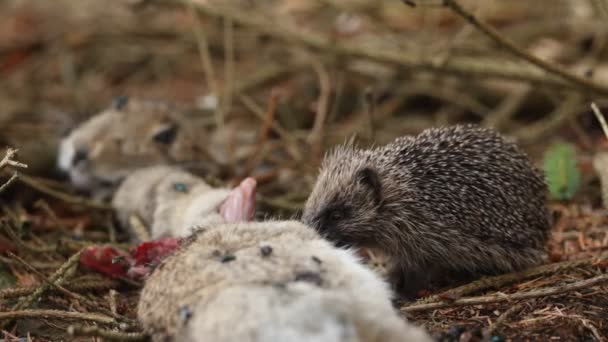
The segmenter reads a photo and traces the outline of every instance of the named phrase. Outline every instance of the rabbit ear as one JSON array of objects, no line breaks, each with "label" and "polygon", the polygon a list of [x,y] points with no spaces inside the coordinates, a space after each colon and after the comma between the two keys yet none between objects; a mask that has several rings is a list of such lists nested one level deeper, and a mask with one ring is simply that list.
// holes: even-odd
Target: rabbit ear
[{"label": "rabbit ear", "polygon": [[369,167],[365,167],[357,172],[356,176],[359,183],[363,185],[369,189],[372,193],[373,197],[378,205],[382,200],[382,185],[379,177],[376,171]]}]

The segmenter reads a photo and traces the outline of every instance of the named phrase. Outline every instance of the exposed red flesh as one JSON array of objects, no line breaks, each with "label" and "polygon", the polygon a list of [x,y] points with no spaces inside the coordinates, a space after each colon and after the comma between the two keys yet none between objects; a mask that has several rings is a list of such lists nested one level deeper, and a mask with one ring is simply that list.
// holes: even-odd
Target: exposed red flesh
[{"label": "exposed red flesh", "polygon": [[133,249],[130,253],[111,246],[91,246],[86,248],[83,252],[80,259],[80,263],[86,267],[115,278],[127,277],[133,279],[138,279],[145,278],[153,268],[165,257],[174,251],[180,244],[182,240],[175,238],[161,238],[156,240],[143,242]]},{"label": "exposed red flesh", "polygon": [[86,267],[113,277],[124,277],[127,275],[127,271],[133,260],[130,254],[111,246],[88,246],[82,253],[80,257],[80,264]]},{"label": "exposed red flesh", "polygon": [[[152,270],[158,264],[168,255],[178,248],[183,239],[178,238],[167,237],[154,240],[142,242],[129,252],[123,251],[111,246],[91,246],[86,248],[81,255],[80,263],[86,267],[115,278],[144,279]],[[256,181],[252,178],[245,178],[239,186],[233,189],[219,209],[221,216],[228,222],[240,222],[253,220],[255,212],[255,201]]]},{"label": "exposed red flesh", "polygon": [[156,240],[148,241],[139,244],[133,253],[134,263],[136,265],[156,264],[161,261],[165,257],[174,251],[181,243],[181,239],[177,238],[161,238]]}]

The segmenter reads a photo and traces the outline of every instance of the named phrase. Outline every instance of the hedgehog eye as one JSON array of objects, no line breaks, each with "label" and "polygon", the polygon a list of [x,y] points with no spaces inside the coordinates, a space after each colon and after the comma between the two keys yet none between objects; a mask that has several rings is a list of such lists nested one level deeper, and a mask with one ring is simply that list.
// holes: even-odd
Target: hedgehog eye
[{"label": "hedgehog eye", "polygon": [[341,220],[344,216],[342,212],[335,210],[337,211],[334,211],[330,212],[329,217],[330,220],[333,221],[337,221]]},{"label": "hedgehog eye", "polygon": [[175,139],[177,135],[178,130],[178,126],[175,124],[169,124],[162,127],[153,134],[153,140],[159,143],[166,145],[170,145]]}]

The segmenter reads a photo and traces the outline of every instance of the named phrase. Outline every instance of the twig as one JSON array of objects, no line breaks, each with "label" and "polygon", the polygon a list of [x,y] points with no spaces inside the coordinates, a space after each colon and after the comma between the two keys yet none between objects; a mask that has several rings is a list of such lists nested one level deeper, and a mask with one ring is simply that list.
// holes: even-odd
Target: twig
[{"label": "twig", "polygon": [[14,341],[10,340],[8,341],[13,342],[21,342],[19,338],[16,336],[12,334],[5,330],[1,330],[1,331],[4,335],[4,338],[11,337],[9,338],[14,339]]},{"label": "twig", "polygon": [[[115,312],[117,310],[111,311],[99,306],[99,305],[80,295],[72,292],[67,289],[60,284],[51,282],[47,277],[42,274],[24,260],[14,254],[9,252],[9,255],[20,263],[24,266],[29,270],[39,276],[45,283],[66,295],[83,303],[89,307],[89,309],[96,309],[100,310],[105,314],[120,320],[126,320]],[[127,319],[126,321],[132,321]]]},{"label": "twig", "polygon": [[46,201],[42,198],[40,198],[34,203],[34,207],[36,208],[40,208],[53,222],[62,232],[66,232],[66,228],[64,226],[60,221],[53,209],[49,206],[48,202]]},{"label": "twig", "polygon": [[503,100],[494,110],[487,114],[482,123],[483,126],[496,128],[500,130],[507,124],[529,94],[533,88],[529,85],[524,85],[516,89]]},{"label": "twig", "polygon": [[[196,10],[195,5],[192,1],[185,1],[194,22],[194,24],[192,28],[196,39],[202,66],[205,74],[207,84],[212,96],[214,96],[219,100],[220,95],[219,92],[219,88],[217,85],[211,55],[210,55],[207,37],[202,29],[202,24]],[[222,130],[224,126],[224,120],[221,105],[218,100],[218,105],[216,105],[214,109],[216,125],[219,130]]]},{"label": "twig", "polygon": [[524,306],[521,302],[511,307],[501,314],[496,320],[496,321],[492,324],[484,331],[484,335],[489,337],[490,336],[497,330],[502,327],[508,317],[522,310]]},{"label": "twig", "polygon": [[21,310],[19,311],[0,312],[0,320],[8,319],[31,318],[36,318],[40,319],[45,318],[53,318],[67,320],[83,320],[106,324],[115,323],[115,320],[111,317],[103,315],[90,313],[85,313],[54,310]]},{"label": "twig", "polygon": [[437,295],[430,296],[417,301],[413,305],[439,301],[443,298],[458,298],[468,294],[485,290],[491,288],[499,288],[508,284],[542,275],[551,274],[578,267],[591,264],[597,260],[603,260],[608,258],[608,254],[603,254],[596,258],[589,258],[542,265],[519,272],[506,274],[479,279],[472,282],[446,291]]},{"label": "twig", "polygon": [[273,123],[279,96],[279,91],[272,91],[270,97],[268,106],[263,123],[262,127],[259,134],[258,139],[256,143],[255,148],[250,155],[244,169],[242,177],[246,177],[248,175],[254,170],[259,159],[263,148],[268,139],[269,134]]},{"label": "twig", "polygon": [[[274,119],[272,123],[272,128],[280,137],[285,143],[286,150],[296,162],[300,162],[303,159],[297,147],[293,146],[297,143],[297,139],[285,129]],[[239,99],[246,108],[248,109],[257,117],[263,122],[266,120],[266,116],[264,112],[249,96],[245,95],[240,95]]]},{"label": "twig", "polygon": [[603,114],[598,107],[593,101],[591,104],[592,111],[593,111],[603,130],[605,137],[608,138],[608,125]]},{"label": "twig", "polygon": [[257,67],[251,74],[245,77],[234,80],[233,92],[237,94],[246,92],[259,87],[266,83],[296,72],[305,67],[305,63],[293,63],[287,62],[287,63],[275,65],[271,64]]},{"label": "twig", "polygon": [[462,7],[457,0],[444,0],[444,4],[472,25],[495,41],[495,42],[515,55],[548,72],[556,75],[574,84],[583,89],[586,89],[597,94],[608,95],[608,88],[602,85],[597,84],[584,77],[572,74],[562,67],[545,61],[529,53],[515,44],[510,40],[503,36],[493,28],[481,21],[474,15]]},{"label": "twig", "polygon": [[[581,88],[538,68],[525,64],[489,57],[452,56],[448,61],[437,62],[422,59],[416,54],[382,48],[371,47],[366,44],[345,42],[330,40],[325,37],[277,22],[277,20],[261,17],[248,11],[244,11],[206,3],[193,3],[197,10],[207,15],[219,17],[231,17],[235,23],[247,26],[286,41],[293,42],[333,54],[369,59],[377,62],[400,66],[404,68],[432,71],[437,73],[482,78],[501,78],[563,88],[577,89]],[[172,5],[167,0],[162,3]],[[192,2],[191,0],[182,1]]]},{"label": "twig", "polygon": [[563,285],[552,287],[548,287],[538,290],[508,294],[499,293],[499,294],[458,299],[453,301],[446,301],[424,304],[418,304],[402,307],[400,311],[407,312],[426,311],[449,307],[454,307],[494,303],[519,300],[533,298],[551,296],[572,291],[579,290],[601,284],[608,281],[608,274],[604,274],[592,278]]},{"label": "twig", "polygon": [[599,332],[597,328],[590,320],[582,318],[583,317],[576,317],[577,321],[581,322],[581,324],[589,330],[590,330],[594,337],[595,337],[596,341],[605,341],[605,336],[603,337]]},{"label": "twig", "polygon": [[7,234],[17,246],[31,252],[38,253],[46,253],[56,251],[56,245],[49,246],[45,246],[41,247],[33,244],[22,241],[18,235],[11,227],[6,221],[0,221],[0,224]]},{"label": "twig", "polygon": [[[112,288],[116,288],[120,286],[120,282],[115,280],[105,279],[98,280],[76,281],[69,282],[64,285],[65,288],[71,291],[103,290],[104,289]],[[30,286],[28,287],[23,287],[9,288],[0,290],[0,299],[9,298],[13,298],[25,296],[32,294],[39,287],[35,286]]]},{"label": "twig", "polygon": [[364,100],[364,111],[367,118],[368,131],[368,138],[371,143],[375,140],[375,124],[374,120],[376,109],[376,97],[373,89],[367,87],[364,91],[363,102]]},{"label": "twig", "polygon": [[104,210],[110,210],[113,208],[111,206],[103,203],[92,201],[86,198],[72,195],[53,189],[46,185],[40,180],[38,178],[22,174],[21,174],[18,179],[27,185],[36,190],[61,200],[68,203],[86,206],[92,208]]},{"label": "twig", "polygon": [[10,166],[21,168],[27,168],[27,165],[14,160],[14,158],[16,155],[18,151],[17,149],[9,148],[8,148],[5,155],[1,161],[0,159],[0,170],[4,169],[5,167]]},{"label": "twig", "polygon": [[[48,278],[49,282],[55,284],[62,284],[66,280],[64,276],[72,267],[78,264],[82,250],[71,256],[61,267]],[[42,296],[51,286],[49,283],[44,283],[39,287],[29,296],[18,302],[12,309],[13,311],[22,309],[26,308],[30,306]]]},{"label": "twig", "polygon": [[[4,170],[7,166],[11,166],[21,168],[27,168],[27,165],[14,160],[14,158],[18,151],[17,149],[8,148],[2,160],[0,160],[0,171]],[[0,186],[0,194],[18,178],[18,173],[15,171],[9,179],[5,183]]]},{"label": "twig", "polygon": [[[62,263],[52,262],[39,262],[33,261],[29,263],[38,269],[45,269],[43,270],[50,269],[54,270],[57,269],[61,264]],[[9,258],[4,257],[0,256],[0,263],[13,265],[18,264],[18,262]],[[0,290],[0,299],[2,298],[2,294],[6,289],[2,290]]]},{"label": "twig", "polygon": [[114,289],[110,289],[108,293],[108,299],[111,313],[112,312],[115,316],[117,313],[117,308],[116,297],[117,293]]},{"label": "twig", "polygon": [[222,112],[228,115],[230,112],[232,105],[232,86],[234,79],[234,62],[235,58],[234,49],[234,26],[232,20],[229,18],[223,18],[224,34],[224,51],[225,55],[224,70],[224,90],[222,98],[223,98],[223,108]]},{"label": "twig", "polygon": [[345,76],[344,76],[346,72],[343,70],[337,70],[335,75],[334,98],[332,102],[332,107],[329,111],[328,119],[327,117],[328,122],[334,122],[338,115],[340,111],[341,103],[342,103],[345,90]]},{"label": "twig", "polygon": [[62,285],[51,282],[47,277],[32,266],[24,260],[18,256],[10,252],[9,251],[9,256],[18,261],[21,265],[25,267],[30,271],[35,274],[51,287],[52,287],[61,292],[73,298],[80,300],[86,300],[81,296],[77,294],[73,293],[62,286]]},{"label": "twig", "polygon": [[3,184],[0,187],[0,194],[18,178],[18,173],[16,172],[14,172],[10,178]]},{"label": "twig", "polygon": [[312,130],[308,138],[309,143],[312,145],[312,154],[315,161],[320,158],[322,150],[323,136],[323,132],[328,112],[329,100],[331,89],[330,79],[328,74],[321,62],[313,60],[312,64],[313,68],[319,79],[319,88],[320,94],[317,100],[317,105],[316,114]]},{"label": "twig", "polygon": [[147,336],[143,333],[137,332],[122,332],[110,330],[102,329],[98,327],[94,326],[85,327],[78,325],[73,325],[68,327],[68,333],[73,336],[94,336],[101,337],[108,340],[125,341],[138,341],[145,340]]},{"label": "twig", "polygon": [[518,129],[514,134],[518,138],[525,142],[533,142],[543,137],[548,133],[564,124],[568,120],[572,118],[574,114],[579,114],[576,110],[578,106],[583,100],[582,94],[578,93],[570,93],[561,104],[554,109],[551,113],[547,114],[546,118],[539,120],[530,125]]}]

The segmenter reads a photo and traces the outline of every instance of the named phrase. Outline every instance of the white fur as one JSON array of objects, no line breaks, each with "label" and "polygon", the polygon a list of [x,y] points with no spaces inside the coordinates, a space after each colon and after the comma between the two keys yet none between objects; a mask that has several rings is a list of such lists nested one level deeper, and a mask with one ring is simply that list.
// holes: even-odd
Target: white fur
[{"label": "white fur", "polygon": [[[73,129],[70,133],[60,144],[57,162],[60,169],[68,173],[73,183],[80,188],[94,192],[112,188],[132,172],[142,167],[173,164],[203,164],[212,168],[215,167],[210,163],[205,163],[206,135],[198,120],[187,117],[172,106],[160,101],[132,98],[119,108],[113,105],[92,116]],[[170,142],[164,143],[156,141],[154,137],[158,132],[174,125],[179,128],[174,139]],[[84,157],[75,163],[74,157],[80,151]]]},{"label": "white fur", "polygon": [[[253,342],[290,341],[351,342],[410,341],[414,342],[431,341],[430,337],[421,329],[410,324],[400,317],[390,302],[391,295],[388,285],[369,269],[360,264],[358,259],[351,251],[338,249],[319,237],[312,229],[296,221],[272,221],[268,222],[212,225],[197,234],[195,241],[171,257],[149,277],[142,291],[137,314],[145,329],[156,342],[169,338],[176,341],[196,342],[200,341]],[[264,245],[272,248],[270,255],[262,256],[261,249]],[[318,283],[315,278],[307,279],[297,278],[303,274],[318,275]],[[226,254],[234,256],[234,260],[223,263],[221,257]],[[183,312],[187,312],[191,315],[186,319]]]},{"label": "white fur", "polygon": [[65,171],[69,171],[72,166],[72,162],[75,154],[75,150],[73,142],[71,138],[66,138],[60,142],[58,156],[58,166],[61,170]]},{"label": "white fur", "polygon": [[157,206],[155,211],[151,230],[153,238],[161,236],[166,236],[185,237],[190,235],[194,227],[206,224],[215,224],[224,222],[218,211],[219,206],[224,202],[230,191],[227,189],[216,189],[210,188],[206,183],[201,183],[190,189],[188,194],[182,194],[181,198],[172,199],[163,193],[157,194]]},{"label": "white fur", "polygon": [[[139,169],[128,176],[118,188],[112,200],[112,204],[117,213],[117,217],[123,226],[129,226],[129,218],[133,215],[137,215],[146,226],[150,228],[150,238],[155,239],[163,236],[182,237],[189,236],[192,232],[192,228],[202,224],[212,224],[224,222],[217,209],[226,199],[230,191],[222,188],[212,188],[201,179],[176,167],[164,166],[156,166]],[[184,193],[176,185],[185,189]]]}]

